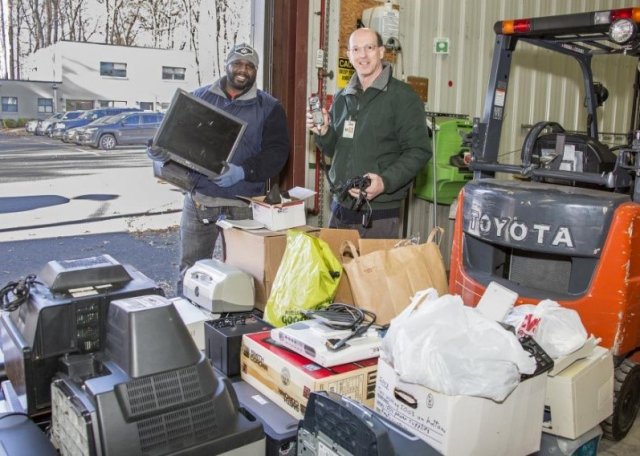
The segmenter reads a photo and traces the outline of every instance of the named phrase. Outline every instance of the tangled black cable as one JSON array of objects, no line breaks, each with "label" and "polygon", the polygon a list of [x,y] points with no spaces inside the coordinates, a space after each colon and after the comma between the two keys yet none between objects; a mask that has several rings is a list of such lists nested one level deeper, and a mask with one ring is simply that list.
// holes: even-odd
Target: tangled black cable
[{"label": "tangled black cable", "polygon": [[28,300],[31,288],[36,283],[40,284],[42,282],[36,281],[36,274],[28,274],[25,278],[21,278],[16,281],[9,281],[0,291],[0,310],[10,312],[17,309]]},{"label": "tangled black cable", "polygon": [[364,335],[372,326],[376,320],[376,314],[370,311],[353,306],[341,303],[334,303],[323,309],[304,312],[307,317],[319,319],[325,325],[335,329],[349,329],[353,331],[341,339],[328,339],[326,345],[331,350],[337,350],[343,348],[350,339]]}]

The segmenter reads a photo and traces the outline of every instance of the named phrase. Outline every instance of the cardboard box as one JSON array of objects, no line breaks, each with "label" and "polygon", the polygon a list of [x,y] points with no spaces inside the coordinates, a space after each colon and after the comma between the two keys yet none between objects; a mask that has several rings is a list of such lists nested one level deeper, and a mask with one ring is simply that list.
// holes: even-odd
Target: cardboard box
[{"label": "cardboard box", "polygon": [[614,370],[612,355],[609,350],[602,347],[596,346],[590,356],[576,361],[555,376],[547,376],[547,382],[545,404],[545,417],[542,430],[547,433],[571,439],[577,438],[596,426],[612,414],[613,410]]},{"label": "cardboard box", "polygon": [[[255,304],[258,309],[263,310],[269,295],[286,247],[286,231],[252,230],[244,230],[236,228],[231,228],[223,230],[226,250],[226,263],[237,267],[251,275],[255,281]],[[306,226],[295,228],[309,232],[317,231],[315,227]]]},{"label": "cardboard box", "polygon": [[293,352],[269,343],[270,331],[244,335],[241,359],[241,378],[296,418],[303,418],[310,392],[323,390],[337,392],[373,408],[377,366],[377,358],[332,367],[331,369],[324,368]]},{"label": "cardboard box", "polygon": [[265,196],[255,197],[250,199],[250,204],[252,209],[253,219],[263,224],[268,230],[277,231],[302,226],[306,224],[306,216],[304,200],[300,200],[294,199],[290,202],[271,205],[264,202]]},{"label": "cardboard box", "polygon": [[378,376],[376,389],[375,410],[393,422],[417,435],[438,451],[447,455],[526,455],[537,451],[540,445],[541,427],[540,417],[543,412],[546,381],[546,375],[539,375],[524,381],[500,404],[489,399],[467,396],[449,396],[417,384],[406,383],[400,380],[391,365],[380,358],[378,366]]}]

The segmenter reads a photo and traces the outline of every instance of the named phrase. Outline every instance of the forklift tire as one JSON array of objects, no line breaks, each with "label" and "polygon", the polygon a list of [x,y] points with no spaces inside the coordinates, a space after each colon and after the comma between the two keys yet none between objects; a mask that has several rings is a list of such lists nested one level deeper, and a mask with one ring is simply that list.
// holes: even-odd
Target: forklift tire
[{"label": "forklift tire", "polygon": [[605,435],[603,436],[609,440],[618,441],[625,437],[633,425],[640,408],[640,365],[629,360],[625,359],[614,371],[614,399],[613,414],[601,424]]}]

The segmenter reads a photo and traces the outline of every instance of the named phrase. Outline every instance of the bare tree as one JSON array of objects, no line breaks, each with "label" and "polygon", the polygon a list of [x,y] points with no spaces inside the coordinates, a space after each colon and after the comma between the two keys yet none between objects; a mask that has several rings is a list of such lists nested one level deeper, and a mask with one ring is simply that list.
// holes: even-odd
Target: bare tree
[{"label": "bare tree", "polygon": [[0,22],[1,26],[0,31],[1,34],[0,39],[0,44],[3,50],[2,57],[2,61],[0,67],[2,69],[2,73],[0,76],[4,79],[8,79],[9,69],[9,64],[8,66],[9,58],[8,51],[10,46],[7,41],[8,31],[6,26],[5,13],[6,15],[4,2],[0,1]]},{"label": "bare tree", "polygon": [[182,0],[185,13],[185,19],[187,31],[189,50],[193,51],[195,58],[196,75],[197,77],[198,85],[202,85],[202,79],[200,70],[199,53],[199,35],[198,35],[200,15],[200,0]]},{"label": "bare tree", "polygon": [[171,49],[188,49],[196,53],[196,65],[198,65],[200,7],[201,3],[216,0],[7,0],[8,9],[4,11],[2,36],[6,43],[2,41],[3,47],[7,52],[5,68],[8,78],[19,78],[20,68],[24,57],[42,48],[62,40],[77,41],[87,41],[98,38],[108,44],[128,46],[149,44],[153,47]]},{"label": "bare tree", "polygon": [[120,0],[114,0],[111,4],[106,0],[105,3],[108,10],[106,31],[108,32],[105,38],[105,43],[119,45],[130,46],[135,44],[135,39],[137,35],[141,16],[141,0],[130,1]]},{"label": "bare tree", "polygon": [[87,41],[97,33],[98,23],[94,16],[87,11],[87,0],[63,0],[60,5],[59,20],[59,37],[56,41],[60,40],[79,41]]}]

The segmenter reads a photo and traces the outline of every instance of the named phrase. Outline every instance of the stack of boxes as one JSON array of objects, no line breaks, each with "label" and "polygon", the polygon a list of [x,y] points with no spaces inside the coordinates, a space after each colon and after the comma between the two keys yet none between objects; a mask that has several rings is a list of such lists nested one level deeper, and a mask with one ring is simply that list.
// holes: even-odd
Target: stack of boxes
[{"label": "stack of boxes", "polygon": [[[350,397],[372,407],[375,388],[377,358],[328,368],[324,368],[306,358],[278,345],[271,339],[269,331],[243,335],[241,362],[242,378],[289,413],[298,418],[302,418],[310,391],[324,390],[333,391]],[[250,231],[231,228],[224,231],[227,253],[226,262],[247,271],[254,277],[256,285],[256,307],[263,311],[286,246],[286,231]],[[296,228],[318,236],[327,243],[338,258],[340,246],[344,240],[358,241],[358,232],[354,230],[335,230],[319,229],[305,226]],[[341,280],[336,299],[340,302],[352,302],[349,293],[350,289],[347,280]]]},{"label": "stack of boxes", "polygon": [[559,454],[559,448],[573,448],[570,454],[595,455],[602,432],[599,424],[613,414],[614,371],[613,358],[610,351],[597,345],[597,341],[592,336],[582,348],[567,356],[556,360],[555,367],[547,376],[547,381],[541,447],[541,454]]},{"label": "stack of boxes", "polygon": [[[234,380],[241,404],[265,424],[265,431],[270,434],[271,450],[267,454],[286,454],[294,446],[298,420],[303,418],[310,392],[322,390],[335,392],[352,398],[370,407],[400,426],[412,432],[444,454],[528,454],[540,450],[542,454],[551,454],[558,445],[600,439],[599,423],[612,413],[613,399],[613,362],[610,352],[591,340],[582,349],[566,358],[555,360],[556,367],[547,375],[541,375],[524,380],[502,404],[478,397],[448,396],[419,385],[401,382],[390,364],[376,358],[329,368],[325,368],[281,346],[271,338],[270,325],[252,315],[242,324],[231,324],[229,318],[204,322],[205,349],[214,366]],[[227,250],[227,263],[238,267],[254,277],[256,286],[256,307],[262,311],[286,246],[286,231],[247,231],[233,228],[225,231]],[[305,231],[315,233],[337,251],[343,240],[358,240],[357,232],[348,230],[320,230],[310,227],[300,227]],[[347,281],[339,292],[339,300],[349,302],[349,286]],[[283,413],[285,418],[273,419],[276,410]]]},{"label": "stack of boxes", "polygon": [[[333,391],[355,399],[373,408],[377,365],[377,358],[338,366],[327,369],[274,343],[270,337],[270,325],[254,315],[243,319],[241,315],[231,315],[225,318],[205,322],[205,349],[214,367],[231,378],[241,405],[263,423],[267,439],[267,454],[292,454],[299,420],[303,417],[307,401],[311,392],[321,390]],[[224,229],[227,264],[239,268],[253,277],[255,285],[255,306],[258,311],[263,311],[286,247],[286,231],[246,230],[235,227]],[[336,234],[357,240],[357,231],[345,230],[322,230],[306,226],[296,228],[319,236],[329,243],[334,251],[338,252],[342,240],[331,236]],[[273,210],[271,216],[281,217],[287,214]],[[348,284],[343,284],[341,293],[349,290]]]},{"label": "stack of boxes", "polygon": [[296,353],[275,344],[271,337],[270,331],[244,335],[241,358],[241,374],[242,378],[289,413],[299,419],[303,418],[310,393],[314,391],[331,391],[354,399],[370,407],[374,407],[374,398],[377,373],[377,358],[325,368]]}]

